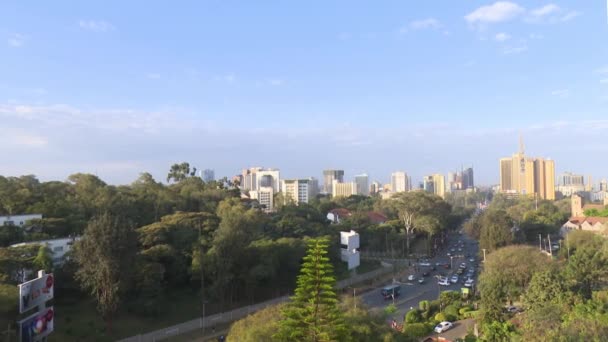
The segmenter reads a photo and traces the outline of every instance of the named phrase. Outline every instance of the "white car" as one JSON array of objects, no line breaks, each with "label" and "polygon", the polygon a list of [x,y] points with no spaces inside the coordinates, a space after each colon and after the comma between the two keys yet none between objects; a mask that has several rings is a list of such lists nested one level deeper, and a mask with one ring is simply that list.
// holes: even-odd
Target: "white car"
[{"label": "white car", "polygon": [[458,283],[459,278],[458,275],[453,275],[450,280],[451,282],[455,284]]},{"label": "white car", "polygon": [[415,280],[415,276],[413,275],[409,275],[407,279],[409,280],[407,281],[414,281]]},{"label": "white car", "polygon": [[434,331],[437,333],[442,333],[452,328],[453,326],[453,324],[451,322],[445,321],[440,323],[435,327]]},{"label": "white car", "polygon": [[446,278],[440,278],[438,282],[438,285],[445,286],[449,286],[450,284],[449,280]]},{"label": "white car", "polygon": [[470,278],[465,282],[464,286],[468,288],[472,287],[474,284],[474,283],[473,279],[470,279]]}]

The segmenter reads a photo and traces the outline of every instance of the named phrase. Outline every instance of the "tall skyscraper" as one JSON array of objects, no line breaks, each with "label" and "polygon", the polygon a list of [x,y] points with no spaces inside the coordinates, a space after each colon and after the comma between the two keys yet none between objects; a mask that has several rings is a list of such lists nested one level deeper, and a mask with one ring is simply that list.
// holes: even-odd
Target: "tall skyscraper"
[{"label": "tall skyscraper", "polygon": [[356,175],[355,178],[356,190],[356,194],[359,195],[367,196],[369,195],[368,176],[367,174],[363,174],[359,175]]},{"label": "tall skyscraper", "polygon": [[525,156],[523,141],[520,137],[520,150],[510,158],[504,158],[500,159],[500,191],[507,193],[512,193],[524,195],[532,195],[536,194],[539,198],[553,200],[555,199],[555,166],[553,160],[538,158],[533,158]]},{"label": "tall skyscraper", "polygon": [[370,185],[370,194],[375,194],[379,193],[382,188],[381,184],[377,181],[373,181]]},{"label": "tall skyscraper", "polygon": [[344,171],[342,170],[324,170],[323,172],[324,180],[324,184],[323,191],[326,193],[332,193],[332,185],[334,180],[337,180],[341,184],[344,180]]},{"label": "tall skyscraper", "polygon": [[201,173],[201,177],[204,182],[210,182],[215,180],[214,170],[212,169],[204,169]]},{"label": "tall skyscraper", "polygon": [[312,199],[318,194],[318,183],[317,179],[313,178],[307,179],[301,179],[283,180],[282,182],[281,191],[283,195],[285,201],[292,201],[294,204],[307,203]]},{"label": "tall skyscraper", "polygon": [[474,174],[473,169],[474,168],[471,167],[464,169],[462,173],[462,179],[463,189],[471,189],[475,187],[474,182]]},{"label": "tall skyscraper", "polygon": [[409,178],[407,174],[407,173],[400,171],[396,172],[391,173],[391,189],[392,193],[405,192],[410,190]]},{"label": "tall skyscraper", "polygon": [[423,180],[423,188],[426,192],[433,193],[445,199],[445,177],[441,174],[434,174],[429,176],[425,176]]}]

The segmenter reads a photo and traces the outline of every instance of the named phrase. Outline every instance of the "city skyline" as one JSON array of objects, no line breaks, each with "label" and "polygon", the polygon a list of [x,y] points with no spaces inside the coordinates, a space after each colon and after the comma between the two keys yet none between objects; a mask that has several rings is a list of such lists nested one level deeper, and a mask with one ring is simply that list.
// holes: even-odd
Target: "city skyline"
[{"label": "city skyline", "polygon": [[37,175],[43,180],[62,180],[77,172],[92,173],[113,184],[132,183],[141,172],[149,172],[158,180],[163,180],[171,164],[186,161],[201,169],[214,169],[216,178],[234,175],[249,164],[280,168],[282,178],[315,177],[321,181],[324,168],[340,168],[349,176],[367,172],[370,181],[389,182],[392,171],[405,170],[416,185],[425,175],[448,172],[473,165],[476,185],[497,185],[496,158],[513,152],[517,134],[524,134],[530,155],[542,155],[556,160],[556,174],[569,171],[592,176],[595,181],[607,177],[608,162],[596,157],[608,149],[603,135],[608,125],[604,109],[608,106],[608,52],[605,2],[486,1],[409,3],[400,1],[360,4],[347,1],[279,4],[221,3],[158,4],[148,5],[112,1],[80,4],[61,0],[32,6],[14,0],[0,3],[0,117],[3,136],[1,176]]}]

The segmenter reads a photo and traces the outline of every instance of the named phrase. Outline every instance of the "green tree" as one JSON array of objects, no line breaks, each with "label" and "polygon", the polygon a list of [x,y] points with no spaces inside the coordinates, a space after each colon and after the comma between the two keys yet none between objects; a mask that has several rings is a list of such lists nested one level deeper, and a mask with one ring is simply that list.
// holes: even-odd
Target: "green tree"
[{"label": "green tree", "polygon": [[194,176],[196,173],[196,168],[191,169],[190,164],[186,162],[183,162],[179,164],[173,164],[171,167],[169,172],[167,176],[167,182],[170,182],[172,180],[176,182],[180,182],[186,178]]},{"label": "green tree", "polygon": [[295,295],[282,313],[282,319],[279,324],[279,330],[276,336],[281,340],[290,341],[338,341],[345,336],[346,330],[342,313],[337,305],[338,301],[335,289],[336,281],[333,275],[333,267],[329,262],[327,255],[328,244],[326,239],[313,239],[309,241],[307,253],[298,279]]},{"label": "green tree", "polygon": [[136,249],[136,236],[130,223],[122,217],[106,213],[91,220],[82,237],[74,246],[74,258],[78,266],[76,277],[82,288],[90,293],[96,299],[99,312],[106,321],[110,332],[112,315],[121,305],[124,293],[128,290]]},{"label": "green tree", "polygon": [[284,308],[284,304],[280,304],[267,307],[232,324],[227,335],[227,341],[246,342],[271,341],[279,326],[279,321],[281,317],[281,312]]},{"label": "green tree", "polygon": [[481,222],[480,241],[479,239],[481,249],[486,249],[489,253],[501,247],[511,244],[514,240],[512,230],[513,225],[510,218],[504,210],[488,210],[482,214]]},{"label": "green tree", "polygon": [[569,281],[580,294],[586,299],[590,299],[592,295],[592,291],[601,283],[605,280],[608,273],[608,259],[606,254],[601,250],[594,249],[587,247],[580,247],[569,260],[565,272],[566,276]]},{"label": "green tree", "polygon": [[53,267],[52,254],[51,250],[44,244],[39,247],[37,255],[33,261],[33,265],[36,270],[43,270],[50,273]]}]

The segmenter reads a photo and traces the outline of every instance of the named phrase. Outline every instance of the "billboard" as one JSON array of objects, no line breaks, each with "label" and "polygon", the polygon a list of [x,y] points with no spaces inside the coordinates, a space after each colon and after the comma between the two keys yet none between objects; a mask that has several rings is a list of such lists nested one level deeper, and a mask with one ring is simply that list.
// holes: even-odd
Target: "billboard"
[{"label": "billboard", "polygon": [[43,276],[19,285],[19,303],[20,313],[23,313],[44,303],[54,297],[54,279],[52,274],[45,274]]},{"label": "billboard", "polygon": [[28,317],[23,320],[19,321],[20,339],[21,342],[29,342],[40,341],[44,337],[48,336],[54,329],[54,311],[52,306],[43,310]]}]

